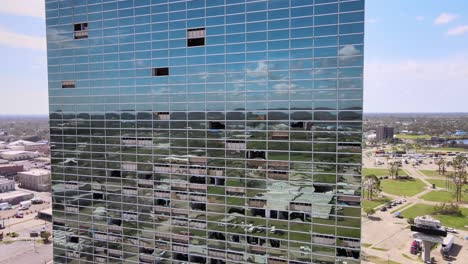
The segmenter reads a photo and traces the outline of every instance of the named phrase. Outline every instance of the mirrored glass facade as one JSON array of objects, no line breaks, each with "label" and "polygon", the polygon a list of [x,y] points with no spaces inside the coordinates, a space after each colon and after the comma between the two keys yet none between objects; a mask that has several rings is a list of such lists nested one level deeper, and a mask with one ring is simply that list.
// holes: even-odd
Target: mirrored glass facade
[{"label": "mirrored glass facade", "polygon": [[54,258],[56,263],[261,263],[265,264],[360,263],[360,211],[364,14],[364,0],[46,0],[54,224]]}]

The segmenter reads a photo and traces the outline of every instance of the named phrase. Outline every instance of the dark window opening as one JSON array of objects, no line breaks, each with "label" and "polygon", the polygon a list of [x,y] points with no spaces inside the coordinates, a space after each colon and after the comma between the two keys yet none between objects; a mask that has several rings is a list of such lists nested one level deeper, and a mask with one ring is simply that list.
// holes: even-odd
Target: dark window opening
[{"label": "dark window opening", "polygon": [[231,237],[230,235],[230,239],[232,242],[236,242],[239,243],[240,241],[240,236],[238,235],[232,235]]},{"label": "dark window opening", "polygon": [[187,46],[189,47],[200,46],[204,46],[205,44],[205,34],[206,36],[205,28],[195,28],[193,29],[188,29],[187,32]]},{"label": "dark window opening", "polygon": [[279,248],[281,244],[280,240],[273,239],[269,239],[270,245],[271,247],[275,248]]},{"label": "dark window opening", "polygon": [[303,221],[305,221],[306,215],[304,213],[292,212],[290,215],[290,220],[299,219]]},{"label": "dark window opening", "polygon": [[219,122],[209,122],[209,129],[223,129],[223,130],[225,129],[225,125],[223,123]]},{"label": "dark window opening", "polygon": [[266,159],[266,152],[264,151],[248,151],[247,154],[247,158],[250,159]]},{"label": "dark window opening", "polygon": [[204,176],[200,177],[196,176],[191,176],[189,180],[190,184],[191,183],[206,184],[206,177]]},{"label": "dark window opening", "polygon": [[192,39],[188,39],[187,42],[188,47],[200,46],[204,46],[205,44],[205,38],[196,38]]},{"label": "dark window opening", "polygon": [[122,224],[122,220],[120,219],[114,219],[110,218],[108,221],[108,224],[111,225],[121,226]]},{"label": "dark window opening", "polygon": [[247,242],[252,245],[261,245],[265,244],[266,240],[267,239],[259,238],[260,237],[247,236]]},{"label": "dark window opening", "polygon": [[206,263],[206,258],[200,256],[196,256],[192,255],[190,257],[190,262],[188,263],[204,263],[202,264]]},{"label": "dark window opening", "polygon": [[100,200],[104,199],[104,197],[103,193],[93,193],[93,199],[96,200]]},{"label": "dark window opening", "polygon": [[245,215],[245,209],[241,208],[230,208],[228,212],[230,214],[236,213],[240,214]]},{"label": "dark window opening", "polygon": [[225,180],[224,178],[210,177],[210,184],[220,186],[224,186],[225,184]]},{"label": "dark window opening", "polygon": [[76,88],[76,82],[71,80],[66,80],[68,81],[62,81],[62,88]]},{"label": "dark window opening", "polygon": [[217,232],[209,232],[209,237],[210,239],[223,240],[223,241],[226,240],[225,235],[223,233]]},{"label": "dark window opening", "polygon": [[216,259],[211,259],[210,262],[210,264],[225,264],[226,262],[222,260]]},{"label": "dark window opening", "polygon": [[140,253],[152,255],[155,250],[155,249],[152,248],[140,247]]},{"label": "dark window opening", "polygon": [[313,185],[313,186],[315,190],[314,192],[319,193],[323,193],[333,191],[333,187],[332,186],[324,185]]},{"label": "dark window opening", "polygon": [[266,214],[265,213],[265,209],[258,209],[252,208],[251,210],[250,208],[251,214],[251,215],[255,217],[255,216],[259,216],[264,218]]},{"label": "dark window opening", "polygon": [[79,39],[88,38],[88,23],[76,23],[78,24],[74,24],[74,39]]},{"label": "dark window opening", "polygon": [[202,203],[190,203],[190,208],[194,210],[206,211],[206,204]]},{"label": "dark window opening", "polygon": [[169,207],[170,203],[170,200],[162,199],[157,199],[156,201],[156,205],[159,206]]},{"label": "dark window opening", "polygon": [[110,176],[113,177],[121,177],[121,171],[117,171],[113,170],[115,171],[111,171]]},{"label": "dark window opening", "polygon": [[184,261],[188,261],[188,255],[186,254],[179,253],[173,252],[173,258],[176,260]]},{"label": "dark window opening", "polygon": [[291,128],[304,128],[304,122],[292,122],[291,124]]},{"label": "dark window opening", "polygon": [[79,237],[77,236],[69,236],[67,240],[69,241],[67,242],[74,243],[79,243]]},{"label": "dark window opening", "polygon": [[169,68],[165,67],[166,68],[153,68],[153,70],[152,75],[155,76],[168,76],[169,74]]}]

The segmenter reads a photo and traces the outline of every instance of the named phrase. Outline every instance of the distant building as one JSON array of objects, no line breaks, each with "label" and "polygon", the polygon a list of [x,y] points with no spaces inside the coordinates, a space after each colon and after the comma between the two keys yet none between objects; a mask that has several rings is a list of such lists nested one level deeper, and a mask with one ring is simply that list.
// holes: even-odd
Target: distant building
[{"label": "distant building", "polygon": [[384,126],[382,127],[378,127],[376,131],[376,140],[378,141],[382,141],[388,139],[393,139],[394,135],[394,128],[392,127],[388,127]]},{"label": "distant building", "polygon": [[8,192],[10,191],[14,191],[15,189],[15,182],[14,180],[10,180],[3,177],[0,177],[0,193]]},{"label": "distant building", "polygon": [[23,151],[5,151],[0,153],[0,157],[3,159],[10,160],[8,161],[26,160],[35,158],[40,156],[41,155],[37,152]]},{"label": "distant building", "polygon": [[24,171],[24,169],[23,165],[14,164],[8,163],[10,164],[0,164],[0,175],[5,176],[10,176],[15,175],[19,172]]},{"label": "distant building", "polygon": [[37,191],[43,192],[44,191],[50,191],[51,189],[51,184],[50,171],[42,169],[34,169],[32,170],[18,173],[18,177],[17,178],[19,182],[19,186],[22,188]]}]

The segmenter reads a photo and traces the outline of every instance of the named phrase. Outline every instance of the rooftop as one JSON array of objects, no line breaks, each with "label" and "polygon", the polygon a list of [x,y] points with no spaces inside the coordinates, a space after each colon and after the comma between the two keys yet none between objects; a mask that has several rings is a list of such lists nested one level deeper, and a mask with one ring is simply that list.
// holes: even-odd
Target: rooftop
[{"label": "rooftop", "polygon": [[26,174],[27,175],[38,176],[49,175],[50,173],[50,171],[49,170],[41,169],[31,169],[31,170],[23,172],[20,173],[24,175]]}]

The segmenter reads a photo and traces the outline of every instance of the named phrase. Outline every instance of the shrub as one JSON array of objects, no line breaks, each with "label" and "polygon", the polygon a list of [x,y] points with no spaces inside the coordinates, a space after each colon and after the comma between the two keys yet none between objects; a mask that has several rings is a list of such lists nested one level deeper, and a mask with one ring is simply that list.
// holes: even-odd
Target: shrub
[{"label": "shrub", "polygon": [[458,205],[457,204],[449,203],[451,204],[442,203],[442,204],[434,206],[434,214],[448,215],[459,216],[459,217],[463,216],[462,212]]}]

